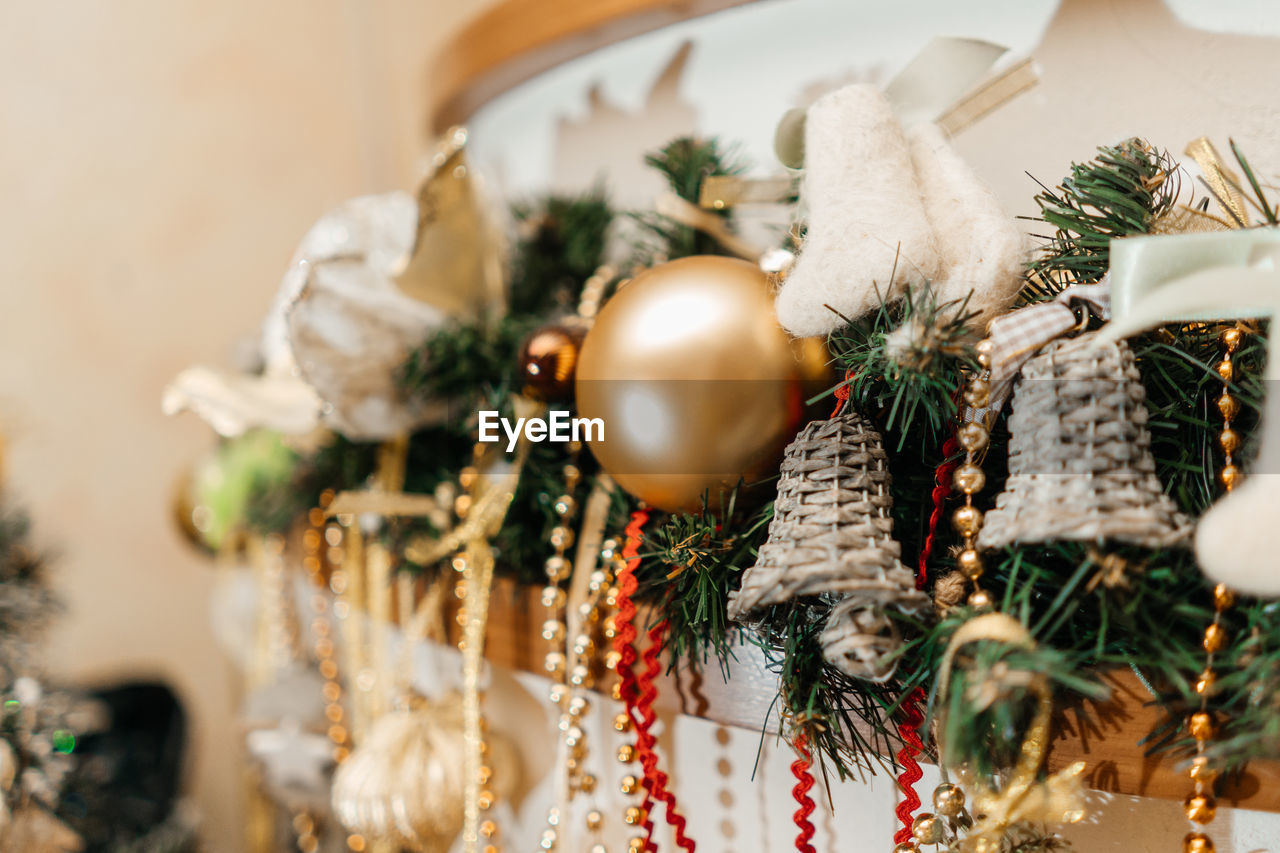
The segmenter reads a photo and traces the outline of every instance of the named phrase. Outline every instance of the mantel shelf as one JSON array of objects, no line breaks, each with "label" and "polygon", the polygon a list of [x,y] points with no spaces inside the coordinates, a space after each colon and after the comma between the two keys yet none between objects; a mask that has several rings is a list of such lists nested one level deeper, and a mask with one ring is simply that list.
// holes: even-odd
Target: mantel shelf
[{"label": "mantel shelf", "polygon": [[[1088,703],[1083,713],[1059,714],[1055,719],[1055,736],[1047,761],[1049,771],[1061,769],[1076,761],[1087,762],[1086,784],[1099,791],[1181,801],[1190,789],[1186,774],[1173,758],[1146,755],[1140,741],[1160,722],[1160,710],[1150,702],[1150,694],[1130,672],[1117,672],[1107,677],[1113,696],[1105,703]],[[660,679],[657,709],[704,718],[724,725],[755,731],[777,728],[775,701],[778,681],[753,646],[741,645],[728,682],[722,680],[718,667],[709,667],[700,675],[684,669]],[[539,674],[546,644],[540,635],[543,613],[537,588],[521,588],[504,579],[496,584],[491,604],[486,656],[495,665]],[[1219,802],[1235,807],[1280,812],[1280,762],[1253,762],[1243,776],[1219,791]]]}]

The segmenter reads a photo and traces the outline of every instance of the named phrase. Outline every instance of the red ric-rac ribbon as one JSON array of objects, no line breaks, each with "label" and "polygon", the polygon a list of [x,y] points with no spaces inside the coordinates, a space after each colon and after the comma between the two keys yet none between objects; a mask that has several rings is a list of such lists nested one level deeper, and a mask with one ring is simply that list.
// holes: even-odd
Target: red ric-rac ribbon
[{"label": "red ric-rac ribbon", "polygon": [[665,620],[648,630],[648,645],[642,657],[645,665],[638,679],[634,673],[634,666],[638,659],[635,643],[637,636],[635,621],[637,611],[632,598],[638,585],[634,574],[640,563],[639,549],[643,539],[643,527],[649,517],[648,509],[634,511],[626,530],[626,539],[622,553],[625,563],[618,575],[618,584],[615,649],[619,656],[619,695],[636,732],[636,753],[643,769],[643,784],[645,795],[642,807],[646,815],[643,825],[646,835],[646,850],[652,851],[657,849],[652,837],[654,824],[650,815],[655,799],[665,805],[667,822],[673,828],[677,846],[689,853],[695,851],[695,842],[686,836],[686,820],[680,812],[675,796],[669,789],[667,775],[658,768],[658,756],[655,749],[656,739],[652,729],[657,717],[652,707],[657,694],[655,681],[661,670],[660,657],[668,625]]},{"label": "red ric-rac ribbon", "polygon": [[[909,843],[912,838],[911,827],[916,810],[921,806],[921,800],[914,786],[923,776],[916,758],[924,749],[918,730],[923,721],[922,704],[925,698],[923,690],[917,687],[904,701],[902,709],[904,717],[897,728],[905,746],[897,753],[898,764],[903,768],[897,780],[904,797],[895,810],[902,826],[895,834],[894,841],[898,844]],[[959,463],[960,446],[953,432],[944,443],[942,449],[943,460],[935,470],[935,484],[931,494],[933,506],[929,519],[927,534],[920,552],[916,582],[917,589],[924,589],[928,579],[928,563],[932,555],[938,529],[946,501],[952,490],[952,478]]]},{"label": "red ric-rac ribbon", "polygon": [[794,739],[793,745],[798,754],[797,759],[789,766],[798,783],[791,790],[798,807],[793,816],[794,822],[799,831],[796,840],[796,850],[800,853],[816,853],[816,849],[811,843],[816,831],[810,818],[817,806],[809,793],[814,786],[815,781],[810,769],[812,765],[812,757],[803,730]]}]

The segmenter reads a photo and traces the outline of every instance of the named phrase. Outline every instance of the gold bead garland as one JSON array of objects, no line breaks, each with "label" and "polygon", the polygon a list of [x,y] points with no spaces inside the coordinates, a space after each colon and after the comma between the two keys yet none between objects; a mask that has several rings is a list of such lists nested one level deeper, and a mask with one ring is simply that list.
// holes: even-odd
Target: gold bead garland
[{"label": "gold bead garland", "polygon": [[[1215,736],[1216,723],[1208,708],[1208,700],[1216,684],[1215,656],[1227,646],[1227,633],[1222,623],[1224,614],[1233,605],[1234,595],[1225,584],[1217,584],[1213,591],[1214,616],[1205,630],[1202,645],[1206,655],[1204,668],[1197,678],[1194,687],[1199,700],[1198,709],[1187,718],[1188,731],[1195,741],[1196,753],[1189,771],[1193,790],[1184,802],[1185,816],[1194,824],[1202,826],[1212,822],[1216,815],[1216,802],[1213,792],[1213,784],[1218,772],[1211,767],[1205,753],[1207,742]],[[1239,402],[1231,395],[1229,384],[1235,379],[1232,357],[1242,343],[1243,333],[1238,326],[1222,332],[1223,356],[1215,366],[1215,371],[1223,383],[1223,390],[1215,402],[1223,423],[1218,442],[1224,458],[1219,477],[1224,491],[1229,493],[1240,483],[1242,475],[1233,458],[1241,440],[1231,425],[1239,410]],[[1183,853],[1213,853],[1215,848],[1211,839],[1199,829],[1194,829],[1183,838]]]},{"label": "gold bead garland", "polygon": [[[340,598],[332,610],[349,613],[349,603],[341,598],[345,588],[345,575],[342,566],[344,557],[342,531],[339,525],[326,523],[326,509],[335,496],[333,490],[326,490],[320,496],[319,505],[308,512],[308,526],[303,535],[303,568],[313,588],[311,602],[313,614],[311,632],[315,639],[313,648],[324,683],[322,687],[328,736],[333,746],[333,760],[340,765],[349,755],[351,747],[350,733],[344,724],[345,712],[342,702],[344,691],[340,678],[330,616],[330,599],[326,591],[332,589]],[[346,839],[346,846],[353,851],[363,851],[366,846],[363,836],[351,833]],[[324,570],[326,563],[333,567],[330,580],[326,580]],[[299,829],[299,845],[301,850],[303,833]],[[300,814],[295,820],[295,830],[300,819]]]},{"label": "gold bead garland", "polygon": [[966,408],[977,415],[957,429],[957,441],[965,452],[965,460],[953,473],[953,487],[964,495],[964,504],[955,511],[952,517],[953,527],[964,540],[956,559],[958,568],[973,583],[974,591],[968,596],[968,605],[977,608],[988,608],[993,603],[990,596],[978,583],[984,572],[984,565],[976,545],[976,537],[982,526],[983,514],[973,503],[973,495],[985,487],[985,476],[978,463],[989,442],[989,429],[987,425],[987,407],[990,402],[990,370],[992,345],[990,339],[977,343],[976,350],[980,370],[971,377],[965,389],[963,397]]}]

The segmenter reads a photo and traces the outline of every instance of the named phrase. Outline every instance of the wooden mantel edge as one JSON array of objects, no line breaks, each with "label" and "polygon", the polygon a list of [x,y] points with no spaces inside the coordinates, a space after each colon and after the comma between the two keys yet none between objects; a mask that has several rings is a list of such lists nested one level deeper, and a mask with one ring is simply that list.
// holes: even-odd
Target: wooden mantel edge
[{"label": "wooden mantel edge", "polygon": [[502,0],[470,21],[447,42],[430,69],[428,81],[428,118],[431,131],[439,133],[449,126],[466,121],[479,108],[502,93],[551,68],[605,46],[679,22],[745,4],[755,0]]},{"label": "wooden mantel edge", "polygon": [[[1112,697],[1106,702],[1056,716],[1054,737],[1046,765],[1052,773],[1080,760],[1086,762],[1085,781],[1090,788],[1109,793],[1177,800],[1185,798],[1191,785],[1177,758],[1147,755],[1140,741],[1158,725],[1161,711],[1149,703],[1149,695],[1132,673],[1120,671],[1105,676],[1112,686]],[[774,704],[778,681],[751,646],[741,646],[729,680],[725,681],[714,664],[698,675],[685,669],[661,677],[657,704],[659,711],[684,714],[751,731],[777,731],[777,713]],[[506,578],[497,583],[491,604],[486,656],[497,665],[539,674],[546,645],[540,634],[543,618],[536,588],[521,588]],[[1241,778],[1223,786],[1218,798],[1221,805],[1280,813],[1280,762],[1252,762]],[[605,679],[600,689],[608,689]]]}]

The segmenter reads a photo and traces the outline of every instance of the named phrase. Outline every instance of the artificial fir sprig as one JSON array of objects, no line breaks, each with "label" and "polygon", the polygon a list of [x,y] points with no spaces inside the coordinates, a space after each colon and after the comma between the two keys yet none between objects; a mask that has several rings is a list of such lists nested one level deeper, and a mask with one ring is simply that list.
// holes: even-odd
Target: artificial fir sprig
[{"label": "artificial fir sprig", "polygon": [[1166,152],[1158,150],[1142,139],[1131,138],[1117,145],[1100,147],[1094,160],[1071,165],[1071,174],[1054,190],[1041,184],[1042,190],[1035,198],[1041,210],[1041,220],[1055,229],[1039,257],[1030,267],[1029,283],[1023,294],[1031,301],[1051,298],[1069,284],[1098,282],[1109,269],[1109,247],[1111,239],[1149,232],[1153,222],[1175,206],[1180,186],[1176,162]]}]

